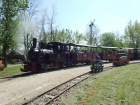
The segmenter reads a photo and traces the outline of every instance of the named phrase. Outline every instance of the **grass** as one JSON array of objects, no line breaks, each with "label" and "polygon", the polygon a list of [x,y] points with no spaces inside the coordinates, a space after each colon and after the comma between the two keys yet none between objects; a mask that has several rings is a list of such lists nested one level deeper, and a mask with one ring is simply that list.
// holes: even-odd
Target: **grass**
[{"label": "grass", "polygon": [[134,65],[123,66],[115,69],[109,70],[105,72],[100,73],[92,77],[78,86],[78,88],[75,93],[70,94],[68,98],[62,100],[61,105],[140,105],[140,68],[140,64],[132,64]]},{"label": "grass", "polygon": [[22,68],[22,65],[16,65],[18,66],[13,66],[5,68],[3,71],[0,71],[0,77],[3,77],[17,74],[21,73],[20,68]]}]

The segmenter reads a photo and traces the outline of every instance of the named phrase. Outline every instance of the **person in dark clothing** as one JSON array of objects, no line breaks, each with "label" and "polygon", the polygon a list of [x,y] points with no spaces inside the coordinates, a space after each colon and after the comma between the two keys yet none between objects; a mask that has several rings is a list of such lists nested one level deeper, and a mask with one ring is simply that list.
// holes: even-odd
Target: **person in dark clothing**
[{"label": "person in dark clothing", "polygon": [[98,61],[101,61],[99,54],[97,52],[96,57],[97,62]]}]

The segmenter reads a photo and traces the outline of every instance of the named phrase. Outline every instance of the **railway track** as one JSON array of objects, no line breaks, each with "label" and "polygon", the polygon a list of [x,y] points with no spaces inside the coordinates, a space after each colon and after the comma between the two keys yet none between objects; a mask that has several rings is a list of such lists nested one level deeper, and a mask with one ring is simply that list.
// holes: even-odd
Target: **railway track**
[{"label": "railway track", "polygon": [[[25,105],[59,105],[59,100],[61,99],[61,95],[63,98],[63,95],[67,95],[67,92],[71,89],[73,88],[78,84],[92,76],[96,74],[96,73],[89,72],[84,74],[83,74],[72,79],[68,81],[67,81],[64,83],[56,87],[55,87],[52,89],[48,91],[43,93],[44,94],[41,94],[38,96],[32,99],[31,100],[24,103],[22,104]],[[104,70],[106,70],[114,68],[113,66],[109,67],[104,68]]]},{"label": "railway track", "polygon": [[[98,73],[95,73],[89,72],[84,74],[83,74],[74,78],[69,80],[70,81],[67,81],[64,83],[58,86],[57,86],[50,90],[45,92],[34,98],[22,104],[23,105],[59,105],[61,97],[67,96],[69,91],[77,85],[83,81],[96,74]],[[105,66],[104,71],[107,70],[115,68],[112,66],[108,66],[110,67],[106,67]],[[133,63],[129,63],[131,64],[140,63],[138,62],[131,62]]]}]

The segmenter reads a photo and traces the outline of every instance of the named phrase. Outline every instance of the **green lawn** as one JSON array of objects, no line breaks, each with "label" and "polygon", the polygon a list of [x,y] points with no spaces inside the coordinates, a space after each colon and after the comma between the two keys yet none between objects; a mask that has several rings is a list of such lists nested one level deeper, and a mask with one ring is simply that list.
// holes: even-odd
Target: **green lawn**
[{"label": "green lawn", "polygon": [[81,84],[82,85],[79,85],[77,90],[69,95],[67,99],[64,98],[61,103],[61,105],[140,105],[140,64],[134,64],[132,65],[124,66],[110,70],[95,75]]},{"label": "green lawn", "polygon": [[0,77],[2,77],[12,75],[21,73],[20,68],[24,67],[22,65],[18,65],[16,66],[8,67],[6,68],[2,71],[0,71]]}]

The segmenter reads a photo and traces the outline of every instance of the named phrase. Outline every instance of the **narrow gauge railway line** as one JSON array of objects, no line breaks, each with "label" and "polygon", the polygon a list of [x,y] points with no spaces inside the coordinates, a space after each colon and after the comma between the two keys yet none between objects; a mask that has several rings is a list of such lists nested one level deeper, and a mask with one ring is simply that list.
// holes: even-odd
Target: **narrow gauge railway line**
[{"label": "narrow gauge railway line", "polygon": [[[53,105],[59,105],[59,100],[62,95],[67,94],[68,91],[73,88],[78,84],[92,76],[96,74],[96,73],[89,72],[84,74],[83,74],[72,79],[68,81],[67,81],[64,83],[56,87],[55,87],[52,89],[42,94],[41,94],[38,96],[34,98],[33,99],[26,102],[21,105],[41,105],[39,104],[44,105],[50,105],[48,104]],[[115,67],[111,66],[109,67],[105,67],[104,70],[107,70],[112,69]]]},{"label": "narrow gauge railway line", "polygon": [[[59,85],[48,91],[43,93],[36,97],[35,97],[32,99],[22,104],[23,105],[41,105],[39,104],[44,105],[59,105],[59,104],[61,97],[66,96],[67,96],[68,93],[67,92],[69,91],[77,85],[83,81],[96,74],[98,73],[87,72],[87,73],[81,75],[69,80],[69,81],[64,82],[64,83]],[[115,68],[114,66],[110,66],[108,67],[104,67],[104,71],[107,70],[109,70]],[[132,62],[129,64],[135,64],[140,62]]]}]

